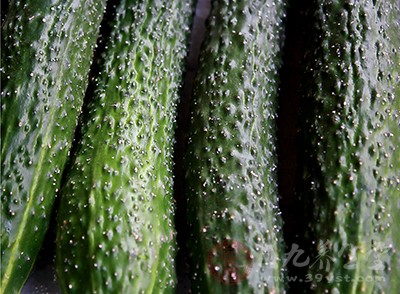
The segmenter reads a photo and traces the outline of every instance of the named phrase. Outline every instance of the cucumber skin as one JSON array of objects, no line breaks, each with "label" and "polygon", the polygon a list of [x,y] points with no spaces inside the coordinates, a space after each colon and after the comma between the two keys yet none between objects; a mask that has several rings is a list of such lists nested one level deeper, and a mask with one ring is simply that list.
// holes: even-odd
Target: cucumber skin
[{"label": "cucumber skin", "polygon": [[174,257],[176,249],[173,222],[173,192],[172,157],[173,151],[176,107],[182,76],[187,40],[193,9],[192,1],[134,1],[122,0],[117,8],[110,38],[100,64],[101,72],[96,81],[96,89],[81,126],[82,137],[78,144],[65,185],[61,191],[61,202],[58,218],[57,249],[56,260],[58,278],[65,293],[172,293],[175,285]]},{"label": "cucumber skin", "polygon": [[[308,284],[315,293],[400,293],[400,258],[398,253],[400,249],[400,186],[400,41],[400,4],[397,0],[387,1],[370,1],[354,2],[352,6],[346,1],[315,1],[314,28],[314,45],[306,57],[307,67],[303,89],[303,106],[301,117],[302,154],[303,160],[299,190],[299,196],[307,203],[304,210],[308,215],[308,227],[304,233],[311,249],[309,258],[314,265],[309,267],[308,276],[313,282]],[[321,282],[315,281],[316,274],[323,278]],[[308,287],[304,293],[310,293]]]},{"label": "cucumber skin", "polygon": [[[278,73],[281,63],[280,51],[283,41],[283,29],[286,5],[284,1],[212,1],[211,14],[208,21],[208,36],[203,45],[192,105],[192,116],[189,128],[188,150],[185,157],[186,167],[186,185],[190,234],[188,247],[191,253],[192,293],[284,293],[284,288],[282,264],[283,248],[280,213],[278,209],[277,181],[276,128]],[[234,263],[243,268],[236,271],[237,279],[223,278],[215,268],[225,258],[213,257],[214,252],[223,252],[231,247],[237,247]],[[220,266],[219,272],[228,272],[228,267]]]},{"label": "cucumber skin", "polygon": [[60,181],[62,171],[67,158],[87,84],[88,74],[100,22],[105,6],[105,1],[22,1],[12,1],[9,6],[6,18],[2,25],[1,118],[1,252],[1,280],[0,293],[18,293],[26,280],[40,248],[49,223],[49,219]]}]

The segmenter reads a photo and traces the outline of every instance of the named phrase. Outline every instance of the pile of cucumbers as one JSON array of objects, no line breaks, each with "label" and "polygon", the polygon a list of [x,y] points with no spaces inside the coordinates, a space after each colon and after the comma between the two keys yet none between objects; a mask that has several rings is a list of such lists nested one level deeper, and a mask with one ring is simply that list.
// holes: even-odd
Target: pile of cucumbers
[{"label": "pile of cucumbers", "polygon": [[[309,0],[305,5],[307,37],[305,54],[301,56],[302,83],[299,88],[300,110],[297,123],[296,195],[303,217],[297,230],[300,244],[285,243],[278,174],[282,158],[278,156],[278,114],[281,103],[280,74],[287,57],[283,53],[289,8],[295,0],[212,0],[190,107],[184,154],[175,153],[176,125],[195,4],[195,0],[47,0],[39,1],[9,1],[3,8],[1,30],[1,294],[20,293],[34,265],[49,227],[56,228],[55,244],[57,280],[63,293],[175,293],[177,289],[176,259],[178,251],[175,222],[185,222],[186,247],[190,293],[400,293],[400,2],[396,0]],[[174,201],[174,162],[177,156],[184,158],[185,203]],[[181,218],[174,218],[177,204],[188,208]]]}]

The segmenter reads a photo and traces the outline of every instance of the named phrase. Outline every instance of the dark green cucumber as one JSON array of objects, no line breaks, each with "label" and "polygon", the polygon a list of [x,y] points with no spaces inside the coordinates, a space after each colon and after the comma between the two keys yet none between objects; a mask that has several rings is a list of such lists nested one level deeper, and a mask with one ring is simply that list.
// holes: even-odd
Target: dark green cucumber
[{"label": "dark green cucumber", "polygon": [[101,19],[104,11],[105,1],[10,1],[6,18],[2,25],[1,116],[1,280],[0,293],[15,293],[20,291],[31,269],[42,243],[47,228],[52,207],[59,185],[62,171],[67,158],[87,84],[90,65]]},{"label": "dark green cucumber", "polygon": [[56,260],[58,277],[65,293],[173,293],[175,282],[174,260],[176,247],[173,224],[172,163],[176,106],[179,88],[182,78],[183,61],[187,50],[186,43],[193,10],[192,1],[172,1],[168,0],[140,1],[122,0],[116,9],[116,16],[111,26],[112,31],[100,64],[101,71],[96,83],[96,90],[85,114],[81,128],[82,137],[78,143],[77,149],[66,177],[66,184],[61,190],[61,203],[58,217],[57,250]]},{"label": "dark green cucumber", "polygon": [[337,1],[319,0],[313,2],[315,7],[313,18],[313,43],[306,57],[307,68],[306,81],[303,87],[301,124],[302,130],[303,161],[300,195],[307,204],[308,218],[308,228],[304,234],[308,239],[311,250],[306,284],[318,293],[400,293],[400,181],[400,2],[396,0],[386,1]]},{"label": "dark green cucumber", "polygon": [[211,14],[208,21],[208,35],[203,46],[192,106],[192,119],[190,126],[188,149],[186,156],[186,177],[189,225],[191,230],[190,245],[192,264],[192,293],[282,293],[284,289],[282,263],[283,246],[281,234],[281,217],[278,209],[277,180],[276,128],[278,73],[281,63],[280,51],[282,46],[283,22],[285,15],[285,1],[212,1]]}]

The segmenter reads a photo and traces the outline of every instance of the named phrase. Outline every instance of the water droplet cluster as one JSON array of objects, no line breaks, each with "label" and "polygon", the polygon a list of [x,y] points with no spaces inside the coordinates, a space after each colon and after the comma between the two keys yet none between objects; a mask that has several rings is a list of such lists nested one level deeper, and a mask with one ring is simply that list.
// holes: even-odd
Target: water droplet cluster
[{"label": "water droplet cluster", "polygon": [[[200,61],[201,66],[197,77],[192,108],[192,119],[190,127],[188,152],[186,156],[186,181],[191,233],[190,248],[194,261],[192,271],[193,289],[195,293],[200,292],[229,293],[227,286],[235,282],[236,291],[266,292],[273,288],[280,289],[281,285],[273,278],[282,276],[278,248],[281,244],[281,225],[279,212],[277,207],[276,166],[276,135],[277,77],[281,62],[279,53],[282,41],[284,10],[284,1],[213,1],[211,13],[208,23],[208,37],[205,41]],[[236,267],[216,258],[222,265],[209,264],[208,255],[215,248],[221,247],[224,240],[235,243],[246,244],[252,257],[251,268],[244,274],[223,267],[223,263],[232,269]],[[220,274],[223,281],[215,276],[217,272],[234,274],[235,276]],[[248,262],[236,260],[237,265]],[[237,258],[246,255],[236,254]]]},{"label": "water droplet cluster", "polygon": [[[331,271],[324,272],[324,282],[312,285],[317,291],[332,291],[337,284],[325,282],[340,276],[350,275],[355,281],[351,286],[354,291],[361,292],[372,287],[368,282],[363,282],[359,277],[378,277],[373,284],[374,291],[385,292],[390,288],[390,279],[399,275],[400,263],[396,252],[400,249],[398,234],[400,221],[399,215],[400,187],[400,40],[400,6],[398,1],[319,1],[320,5],[314,16],[314,45],[306,57],[308,64],[303,92],[302,137],[304,149],[304,161],[302,196],[314,210],[309,220],[309,229],[315,237],[315,248],[322,242],[328,241],[328,255],[334,258],[335,266]],[[350,284],[344,282],[335,291],[344,292]],[[381,266],[379,270],[374,269],[374,261],[379,261]],[[319,253],[314,249],[314,260]],[[349,264],[353,265],[352,270],[345,267]],[[314,275],[319,269],[311,269]],[[385,280],[379,280],[379,276],[384,276]]]},{"label": "water droplet cluster", "polygon": [[59,273],[64,287],[75,293],[100,293],[115,291],[120,293],[169,292],[175,287],[174,259],[175,255],[175,232],[173,227],[172,160],[176,106],[186,48],[186,42],[192,11],[191,1],[122,1],[117,7],[111,26],[112,30],[99,66],[101,70],[99,76],[95,78],[96,89],[87,109],[81,127],[82,136],[65,185],[62,189],[59,219],[57,258]]},{"label": "water droplet cluster", "polygon": [[40,248],[47,227],[52,206],[60,184],[61,172],[67,159],[68,154],[87,83],[87,78],[105,1],[35,1],[15,1],[11,3],[5,20],[2,25],[1,112],[1,220],[1,263],[2,285],[7,293],[17,292],[25,281]]}]

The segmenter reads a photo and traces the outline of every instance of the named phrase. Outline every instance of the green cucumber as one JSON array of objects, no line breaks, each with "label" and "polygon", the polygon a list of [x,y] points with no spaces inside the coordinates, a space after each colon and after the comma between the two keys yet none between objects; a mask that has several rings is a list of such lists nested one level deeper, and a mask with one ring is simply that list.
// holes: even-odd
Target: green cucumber
[{"label": "green cucumber", "polygon": [[319,0],[314,2],[312,44],[309,48],[305,61],[307,65],[306,78],[303,86],[301,124],[302,158],[299,194],[306,204],[304,210],[308,218],[308,226],[304,233],[310,247],[310,263],[307,275],[308,286],[318,293],[400,293],[400,287],[400,169],[400,2],[396,0],[386,1],[341,1]]},{"label": "green cucumber", "polygon": [[100,75],[96,79],[96,88],[81,125],[81,135],[70,168],[66,173],[66,181],[60,192],[61,202],[58,217],[57,250],[56,256],[57,272],[63,291],[67,293],[172,293],[175,283],[174,257],[176,249],[173,222],[173,187],[172,164],[176,108],[187,46],[187,38],[193,10],[192,1],[172,1],[168,0],[140,1],[122,0],[116,9],[116,16],[111,26],[112,31],[100,64]]},{"label": "green cucumber", "polygon": [[32,267],[41,245],[49,223],[49,218],[60,182],[61,174],[67,158],[87,84],[89,71],[99,27],[105,7],[105,1],[47,1],[11,1],[2,27],[1,78],[2,85],[1,96],[1,278],[0,293],[16,293],[20,291]]},{"label": "green cucumber", "polygon": [[282,48],[286,5],[284,1],[213,1],[208,23],[208,36],[204,42],[194,92],[187,153],[185,157],[186,165],[186,178],[190,235],[192,293],[282,293],[284,289],[282,262],[283,246],[280,213],[278,209],[277,180],[276,122],[277,106],[278,71],[282,62],[280,53]]}]

